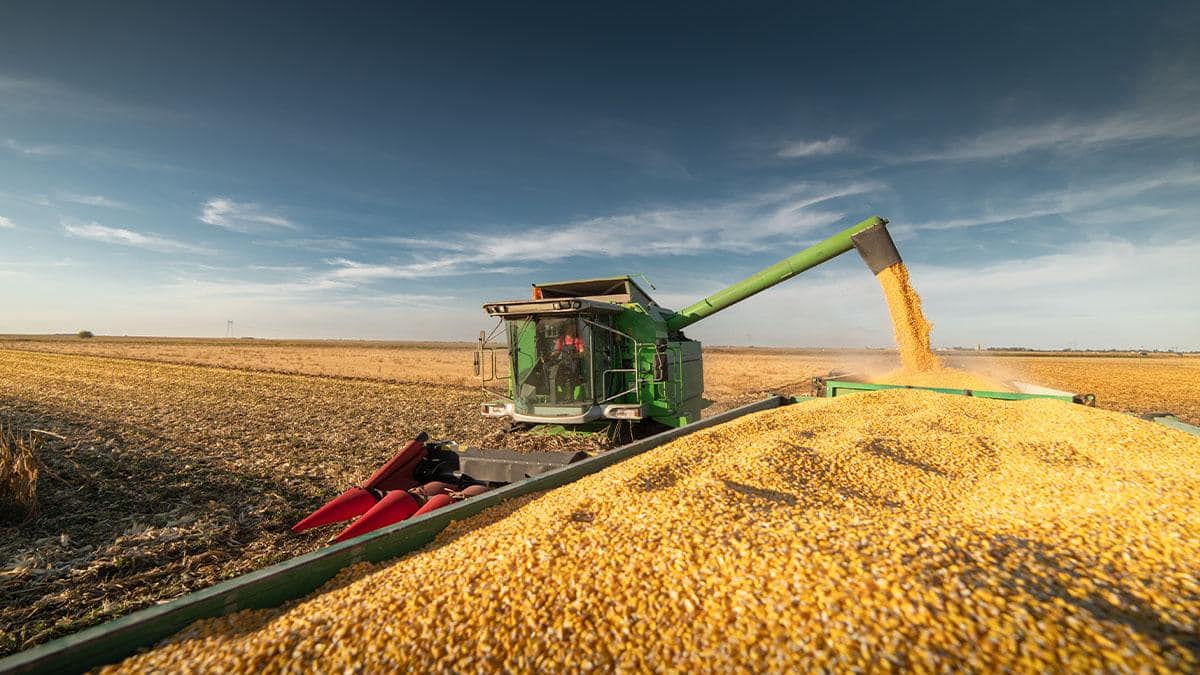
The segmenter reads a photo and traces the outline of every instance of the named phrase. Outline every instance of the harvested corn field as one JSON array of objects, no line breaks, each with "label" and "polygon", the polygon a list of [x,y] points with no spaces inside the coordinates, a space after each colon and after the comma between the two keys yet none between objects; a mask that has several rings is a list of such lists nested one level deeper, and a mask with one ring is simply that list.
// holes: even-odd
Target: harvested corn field
[{"label": "harvested corn field", "polygon": [[789,406],[703,431],[526,502],[519,500],[452,527],[425,550],[388,564],[353,567],[311,597],[277,611],[245,612],[197,623],[151,653],[132,658],[111,672],[186,669],[277,672],[297,669],[382,670],[731,670],[748,659],[764,670],[864,669],[1015,670],[1194,670],[1200,655],[1200,439],[1127,416],[1054,401],[999,402],[913,391],[885,391]]},{"label": "harvested corn field", "polygon": [[[462,386],[477,389],[471,370],[472,348],[453,343],[381,343],[338,341],[257,341],[150,338],[98,338],[84,343],[76,339],[11,336],[0,341],[0,349],[118,358],[258,371],[419,384]],[[1078,393],[1096,393],[1099,407],[1140,413],[1171,411],[1194,424],[1200,424],[1200,355],[1139,356],[1135,354],[1094,356],[1083,353],[1056,353],[1050,354],[951,352],[938,356],[949,366],[995,383],[1018,379]],[[811,390],[811,379],[839,369],[865,373],[874,381],[890,383],[901,376],[895,351],[878,350],[705,347],[705,397],[715,403],[705,413],[725,409],[772,392],[803,394]],[[979,380],[963,379],[963,388],[982,389]]]},{"label": "harvested corn field", "polygon": [[[324,546],[325,535],[293,536],[287,528],[333,492],[365,477],[402,443],[424,429],[437,437],[486,443],[498,431],[478,414],[479,393],[474,389],[271,374],[105,358],[0,350],[0,412],[17,429],[38,428],[54,433],[35,454],[44,467],[37,480],[38,518],[0,526],[0,653],[8,653]],[[536,447],[596,448],[586,439],[540,438]]]},{"label": "harvested corn field", "polygon": [[460,343],[385,342],[317,340],[270,340],[98,337],[84,341],[71,337],[41,336],[0,336],[0,349],[8,349],[131,359],[189,365],[211,366],[268,372],[368,379],[407,383],[429,383],[476,387],[477,381],[471,371],[471,346]]},{"label": "harvested corn field", "polygon": [[1038,357],[1018,356],[999,360],[982,367],[991,367],[997,372],[1017,372],[1027,380],[1074,391],[1095,393],[1101,406],[1117,410],[1127,410],[1141,414],[1170,411],[1193,425],[1200,425],[1200,357],[1190,355],[1154,357]]}]

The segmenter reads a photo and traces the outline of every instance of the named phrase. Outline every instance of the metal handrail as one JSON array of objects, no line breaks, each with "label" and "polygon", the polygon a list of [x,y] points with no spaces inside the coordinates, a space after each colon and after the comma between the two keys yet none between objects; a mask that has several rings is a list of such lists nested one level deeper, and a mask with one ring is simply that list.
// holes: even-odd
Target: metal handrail
[{"label": "metal handrail", "polygon": [[[488,347],[487,344],[501,331],[504,324],[504,319],[497,319],[497,323],[490,333],[485,334],[481,332],[480,346],[477,352],[480,356],[481,360],[480,367],[480,380],[481,388],[485,393],[503,398],[508,398],[508,392],[503,393],[492,390],[487,385],[489,382],[500,381],[496,374],[497,368],[497,361],[496,352],[502,351],[500,347]],[[491,372],[490,377],[483,377],[482,353],[486,351],[490,352],[491,360]]]},{"label": "metal handrail", "polygon": [[607,395],[607,375],[611,373],[626,372],[633,373],[635,382],[632,387],[611,396],[607,396],[598,402],[602,403],[607,402],[621,396],[631,393],[637,394],[639,404],[641,403],[640,388],[638,384],[636,369],[607,369],[602,373],[601,388],[601,396]]},{"label": "metal handrail", "polygon": [[[642,381],[638,376],[638,371],[636,367],[631,369],[607,369],[602,373],[601,382],[600,403],[607,402],[621,396],[631,393],[635,394],[638,405],[642,403],[641,389],[640,385]],[[611,396],[607,396],[607,374],[627,371],[634,374],[632,387]],[[591,320],[581,315],[582,321],[587,324],[615,334],[625,338],[632,342],[634,346],[635,360],[641,345],[633,336],[617,329]],[[594,345],[590,352],[594,353]]]}]

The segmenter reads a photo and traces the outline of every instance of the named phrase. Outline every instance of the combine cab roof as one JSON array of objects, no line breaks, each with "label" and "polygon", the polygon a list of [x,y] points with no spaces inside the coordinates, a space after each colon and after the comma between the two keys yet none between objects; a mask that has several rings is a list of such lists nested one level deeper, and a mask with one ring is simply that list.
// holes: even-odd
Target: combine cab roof
[{"label": "combine cab roof", "polygon": [[535,295],[540,291],[540,297],[548,299],[555,298],[587,298],[592,300],[622,304],[632,302],[648,306],[658,305],[630,276],[619,276],[593,279],[533,284]]},{"label": "combine cab roof", "polygon": [[489,315],[499,315],[511,317],[524,317],[536,315],[555,314],[577,314],[582,312],[603,313],[618,313],[622,311],[621,305],[605,301],[596,301],[590,298],[566,299],[552,298],[548,299],[516,300],[488,303],[482,306]]}]

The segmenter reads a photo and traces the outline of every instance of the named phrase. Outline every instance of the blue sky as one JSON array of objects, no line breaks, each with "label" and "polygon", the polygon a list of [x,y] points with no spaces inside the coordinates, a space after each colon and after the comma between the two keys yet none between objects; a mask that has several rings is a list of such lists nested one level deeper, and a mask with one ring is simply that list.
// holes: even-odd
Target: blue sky
[{"label": "blue sky", "polygon": [[[165,8],[159,3],[46,3],[0,6],[0,281],[6,300],[0,332],[71,332],[85,328],[104,334],[223,335],[230,319],[237,334],[264,337],[468,339],[486,327],[481,302],[526,295],[530,281],[645,273],[663,305],[680,307],[870,214],[888,218],[933,323],[935,344],[1200,349],[1200,97],[1200,5],[1191,2],[878,6],[718,5],[593,6],[412,3],[397,7],[338,4],[277,7],[246,3]],[[861,262],[851,253],[691,328],[688,334],[714,344],[886,346],[891,334],[881,294]]]}]

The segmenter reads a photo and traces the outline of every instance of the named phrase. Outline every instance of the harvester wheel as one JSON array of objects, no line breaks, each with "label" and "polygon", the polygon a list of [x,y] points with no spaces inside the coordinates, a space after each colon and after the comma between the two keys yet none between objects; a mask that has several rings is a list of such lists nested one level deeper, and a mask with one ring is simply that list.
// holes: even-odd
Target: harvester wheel
[{"label": "harvester wheel", "polygon": [[508,420],[502,428],[502,433],[516,433],[526,431],[533,427],[531,424],[512,420]]}]

